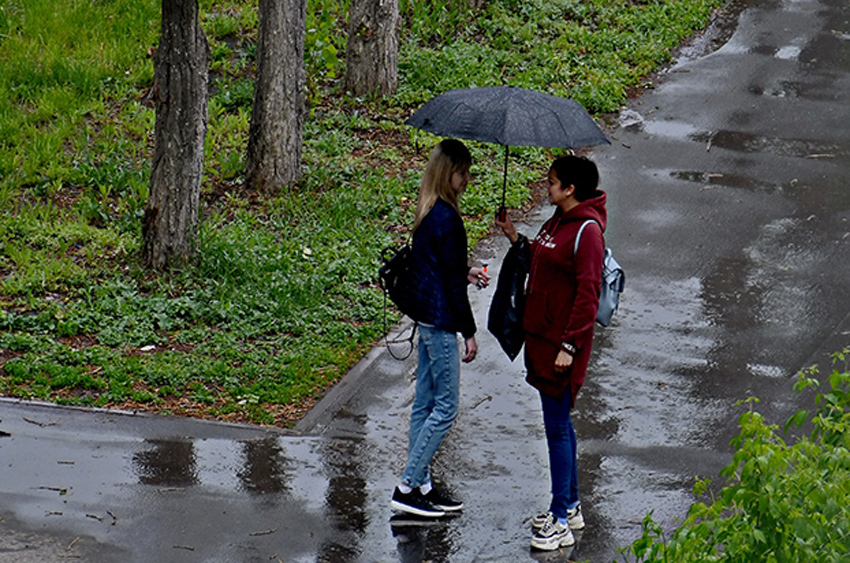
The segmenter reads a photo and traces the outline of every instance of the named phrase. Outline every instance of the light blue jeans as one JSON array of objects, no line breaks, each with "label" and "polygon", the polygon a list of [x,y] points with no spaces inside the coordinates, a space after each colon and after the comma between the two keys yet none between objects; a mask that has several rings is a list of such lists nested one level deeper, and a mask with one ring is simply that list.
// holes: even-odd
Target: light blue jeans
[{"label": "light blue jeans", "polygon": [[457,416],[459,408],[460,384],[460,355],[457,334],[432,327],[419,325],[420,332],[418,354],[418,366],[414,400],[411,414],[408,451],[408,460],[401,481],[413,489],[431,481],[429,464]]},{"label": "light blue jeans", "polygon": [[559,519],[566,518],[567,511],[576,507],[579,503],[578,491],[576,437],[570,414],[572,403],[572,397],[568,389],[561,401],[541,393],[542,407],[549,454],[552,491],[551,512]]}]

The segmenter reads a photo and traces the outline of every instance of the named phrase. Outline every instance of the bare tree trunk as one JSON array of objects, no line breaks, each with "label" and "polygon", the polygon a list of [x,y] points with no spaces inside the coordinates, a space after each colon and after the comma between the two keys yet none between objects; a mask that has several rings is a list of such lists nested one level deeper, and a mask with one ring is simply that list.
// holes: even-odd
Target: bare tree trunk
[{"label": "bare tree trunk", "polygon": [[161,40],[155,56],[155,145],[151,178],[151,189],[144,216],[142,259],[146,266],[159,269],[183,265],[193,259],[196,248],[198,213],[203,166],[203,147],[207,127],[209,46],[198,20],[198,0],[162,0]]},{"label": "bare tree trunk", "polygon": [[394,94],[397,88],[398,78],[398,39],[399,15],[398,0],[351,0],[350,9],[350,19],[346,58],[345,88],[355,95],[377,94],[382,96]]},{"label": "bare tree trunk", "polygon": [[306,0],[259,0],[259,29],[257,74],[246,158],[246,184],[257,191],[271,191],[297,181],[301,175],[302,131],[305,109],[306,71],[304,67],[304,42],[306,19]]}]

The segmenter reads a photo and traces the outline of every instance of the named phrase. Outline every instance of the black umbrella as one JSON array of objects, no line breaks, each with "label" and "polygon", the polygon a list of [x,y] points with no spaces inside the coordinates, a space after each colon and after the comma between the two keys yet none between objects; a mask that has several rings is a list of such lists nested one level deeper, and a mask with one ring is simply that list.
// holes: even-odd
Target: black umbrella
[{"label": "black umbrella", "polygon": [[572,100],[512,86],[502,86],[451,90],[430,100],[407,120],[407,124],[436,135],[496,143],[506,146],[502,204],[504,208],[507,176],[508,152],[510,145],[523,146],[556,147],[574,149],[601,144],[610,143],[592,118],[578,102]]}]

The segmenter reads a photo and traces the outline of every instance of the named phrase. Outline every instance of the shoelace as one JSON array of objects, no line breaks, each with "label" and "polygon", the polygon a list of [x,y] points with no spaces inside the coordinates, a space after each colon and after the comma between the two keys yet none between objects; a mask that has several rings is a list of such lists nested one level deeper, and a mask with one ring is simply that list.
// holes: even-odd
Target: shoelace
[{"label": "shoelace", "polygon": [[557,532],[556,527],[557,522],[552,513],[549,513],[547,516],[543,526],[540,530],[539,535],[543,537],[549,536],[556,532]]}]

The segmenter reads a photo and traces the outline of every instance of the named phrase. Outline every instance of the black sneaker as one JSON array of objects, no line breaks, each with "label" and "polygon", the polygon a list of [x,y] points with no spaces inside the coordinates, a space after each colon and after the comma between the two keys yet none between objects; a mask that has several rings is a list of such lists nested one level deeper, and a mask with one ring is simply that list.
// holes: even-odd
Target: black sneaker
[{"label": "black sneaker", "polygon": [[423,495],[423,498],[439,509],[441,509],[446,512],[455,512],[463,509],[463,504],[461,501],[454,499],[444,492],[439,491],[433,486],[427,495]]},{"label": "black sneaker", "polygon": [[414,489],[409,494],[402,493],[400,489],[396,487],[392,497],[391,506],[393,509],[424,517],[437,518],[445,515],[445,511],[433,505],[430,501],[426,500],[418,489]]}]

